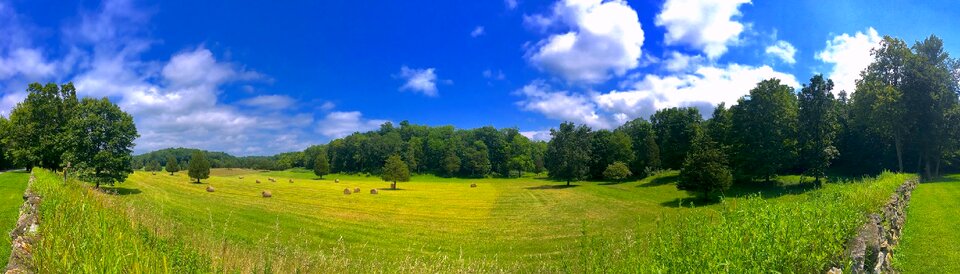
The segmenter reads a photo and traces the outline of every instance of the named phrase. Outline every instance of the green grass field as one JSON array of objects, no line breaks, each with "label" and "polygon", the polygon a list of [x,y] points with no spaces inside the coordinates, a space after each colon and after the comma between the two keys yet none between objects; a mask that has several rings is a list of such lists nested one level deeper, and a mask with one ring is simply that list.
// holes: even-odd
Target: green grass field
[{"label": "green grass field", "polygon": [[921,184],[914,190],[907,213],[907,217],[901,241],[895,252],[895,267],[903,273],[960,273],[960,175],[952,175],[936,181]]},{"label": "green grass field", "polygon": [[[827,265],[841,263],[839,248],[863,220],[863,213],[875,211],[908,175],[885,174],[878,179],[846,184],[830,184],[819,190],[790,176],[780,178],[786,185],[758,184],[733,188],[722,203],[691,200],[692,195],[675,189],[676,172],[667,172],[639,181],[622,183],[582,182],[572,187],[533,176],[513,179],[455,179],[416,175],[411,182],[399,182],[399,190],[388,190],[389,184],[375,177],[333,174],[319,180],[305,170],[262,172],[247,170],[213,170],[214,176],[200,184],[191,183],[185,174],[136,172],[126,182],[103,193],[75,181],[64,186],[53,172],[37,170],[37,190],[43,195],[41,241],[35,259],[44,269],[73,272],[176,272],[550,272],[687,272],[820,271]],[[343,188],[361,188],[361,192],[344,195]],[[273,198],[261,198],[263,190],[272,192]],[[369,194],[372,187],[381,190],[377,195]]]},{"label": "green grass field", "polygon": [[19,208],[23,203],[23,194],[26,188],[29,177],[28,173],[20,171],[6,172],[0,174],[0,228],[3,233],[0,237],[0,265],[6,265],[8,259],[10,255],[10,247],[11,241],[9,234],[16,224],[19,213]]}]

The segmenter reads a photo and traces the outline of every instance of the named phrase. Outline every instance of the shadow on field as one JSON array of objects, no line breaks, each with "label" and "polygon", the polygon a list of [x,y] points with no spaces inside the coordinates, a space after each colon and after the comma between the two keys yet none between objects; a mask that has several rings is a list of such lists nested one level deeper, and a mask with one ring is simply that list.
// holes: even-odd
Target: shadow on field
[{"label": "shadow on field", "polygon": [[559,189],[563,189],[577,187],[580,185],[571,185],[561,184],[559,185],[544,185],[532,187],[527,187],[524,189],[533,190],[540,190]]},{"label": "shadow on field", "polygon": [[131,195],[140,194],[142,191],[136,188],[116,187],[114,187],[108,188],[105,187],[101,189],[105,193],[116,195]]},{"label": "shadow on field", "polygon": [[675,175],[666,176],[657,178],[650,181],[649,182],[638,185],[636,186],[639,187],[654,187],[677,182],[679,179],[679,174],[675,174]]},{"label": "shadow on field", "polygon": [[932,180],[923,182],[923,181],[920,183],[925,184],[946,183],[953,183],[960,182],[960,177],[950,176],[946,176],[948,177],[942,177]]},{"label": "shadow on field", "polygon": [[[801,194],[818,188],[814,182],[784,185],[782,182],[771,181],[769,182],[758,182],[736,183],[728,190],[724,193],[724,197],[729,198],[743,198],[752,195],[757,195],[761,198],[766,199],[770,199],[792,194]],[[687,198],[679,198],[669,201],[661,203],[661,206],[677,208],[680,207],[698,207],[711,205],[719,203],[719,200],[709,200],[698,197],[689,197]],[[693,195],[697,195],[697,193],[687,192]]]}]

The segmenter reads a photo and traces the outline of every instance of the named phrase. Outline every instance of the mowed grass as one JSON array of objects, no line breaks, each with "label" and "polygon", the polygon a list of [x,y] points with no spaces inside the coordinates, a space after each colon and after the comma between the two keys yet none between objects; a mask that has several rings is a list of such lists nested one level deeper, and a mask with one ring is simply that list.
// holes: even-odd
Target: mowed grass
[{"label": "mowed grass", "polygon": [[20,206],[23,204],[23,197],[29,178],[29,174],[23,171],[9,171],[0,174],[0,227],[3,234],[0,237],[0,265],[6,265],[10,255],[10,251],[11,240],[8,233],[14,228],[18,219]]},{"label": "mowed grass", "polygon": [[895,267],[903,273],[960,273],[960,175],[952,175],[942,179],[921,184],[913,191],[901,240],[894,253],[895,257]]}]

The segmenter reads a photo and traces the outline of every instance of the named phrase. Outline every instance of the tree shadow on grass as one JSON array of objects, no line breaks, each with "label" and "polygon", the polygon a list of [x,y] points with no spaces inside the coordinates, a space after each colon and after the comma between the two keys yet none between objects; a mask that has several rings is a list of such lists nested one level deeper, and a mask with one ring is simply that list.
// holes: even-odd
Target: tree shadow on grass
[{"label": "tree shadow on grass", "polygon": [[639,187],[655,187],[664,185],[672,183],[676,183],[679,179],[679,174],[676,174],[672,175],[655,178],[647,182],[636,186]]},{"label": "tree shadow on grass", "polygon": [[577,187],[580,185],[571,185],[561,184],[559,185],[544,185],[532,187],[527,187],[524,189],[533,190],[540,190],[559,189],[563,189]]},{"label": "tree shadow on grass", "polygon": [[676,208],[687,207],[685,208],[694,207],[699,207],[712,205],[720,203],[720,200],[716,199],[706,199],[702,197],[688,197],[686,198],[677,198],[673,200],[661,203],[659,204],[664,207]]},{"label": "tree shadow on grass", "polygon": [[[772,181],[768,182],[754,182],[736,183],[723,194],[724,198],[743,198],[752,195],[756,195],[761,198],[766,199],[770,199],[793,194],[800,194],[819,188],[816,184],[812,182],[785,184],[783,182]],[[677,198],[673,200],[661,203],[661,206],[674,208],[685,207],[697,207],[713,205],[719,203],[720,199],[706,199],[699,196],[699,193],[692,192],[688,192],[696,197]]]},{"label": "tree shadow on grass", "polygon": [[131,195],[140,194],[142,191],[136,188],[116,187],[101,187],[101,192],[112,195],[120,195],[118,196]]}]

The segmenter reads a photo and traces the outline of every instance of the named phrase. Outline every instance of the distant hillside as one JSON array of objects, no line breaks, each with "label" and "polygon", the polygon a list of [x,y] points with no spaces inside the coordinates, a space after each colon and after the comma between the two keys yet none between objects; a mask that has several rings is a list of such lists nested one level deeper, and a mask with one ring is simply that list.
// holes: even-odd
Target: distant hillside
[{"label": "distant hillside", "polygon": [[167,148],[139,155],[135,155],[132,160],[134,169],[140,169],[149,162],[154,161],[158,162],[162,166],[166,166],[167,160],[169,156],[175,157],[181,166],[185,166],[189,161],[193,152],[198,151],[203,152],[213,168],[244,168],[270,170],[284,169],[277,165],[279,156],[253,156],[237,157],[224,152],[218,152],[187,148]]}]

